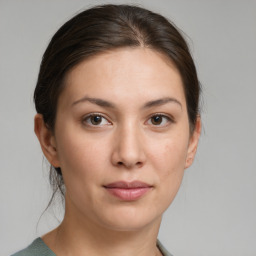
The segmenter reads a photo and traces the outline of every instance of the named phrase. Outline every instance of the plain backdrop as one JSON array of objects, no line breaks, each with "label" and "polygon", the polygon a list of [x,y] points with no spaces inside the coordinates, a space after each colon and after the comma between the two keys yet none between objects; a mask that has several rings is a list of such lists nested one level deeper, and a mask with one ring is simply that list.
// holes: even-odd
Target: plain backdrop
[{"label": "plain backdrop", "polygon": [[35,238],[55,227],[61,214],[61,204],[49,210],[40,218],[49,200],[51,192],[48,180],[48,168],[44,163],[40,147],[33,131],[33,117],[35,113],[32,97],[42,55],[51,37],[62,24],[78,12],[95,4],[106,3],[135,3],[164,15],[176,23],[185,33],[197,66],[199,77],[203,87],[202,119],[204,127],[196,159],[192,167],[187,170],[180,190],[175,200],[164,216],[159,238],[169,251],[177,256],[256,256],[256,250],[256,87],[256,0],[196,0],[120,1],[52,0],[0,0],[0,213],[0,256],[8,255],[28,245]]}]

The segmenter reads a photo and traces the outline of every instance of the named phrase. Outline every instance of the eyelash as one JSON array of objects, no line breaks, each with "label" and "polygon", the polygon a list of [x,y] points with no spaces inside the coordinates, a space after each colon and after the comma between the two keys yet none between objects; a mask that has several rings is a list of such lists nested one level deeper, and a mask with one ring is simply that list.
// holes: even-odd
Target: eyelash
[{"label": "eyelash", "polygon": [[[100,117],[101,119],[102,121],[102,119],[106,120],[108,124],[103,124],[106,125],[110,125],[111,123],[108,119],[101,114],[99,113],[91,113],[87,115],[82,119],[83,124],[84,123],[86,123],[86,125],[94,127],[100,126],[99,127],[103,126],[102,124],[96,125],[91,122],[92,121],[91,118],[94,117]],[[90,121],[90,123],[87,122]]]},{"label": "eyelash", "polygon": [[[151,125],[155,127],[165,127],[169,125],[167,124],[174,123],[174,119],[167,115],[160,113],[156,113],[152,115],[151,115],[148,120],[147,122],[151,121]],[[152,118],[154,118],[155,117],[161,117],[159,118],[164,119],[166,120],[166,124],[163,125],[163,124],[156,125],[152,124]]]},{"label": "eyelash", "polygon": [[[93,127],[101,127],[106,125],[110,125],[112,124],[106,117],[99,113],[91,113],[87,115],[82,119],[83,124],[84,122],[85,124],[85,125]],[[154,127],[163,127],[168,126],[169,123],[174,123],[174,119],[169,116],[161,113],[156,113],[152,115],[147,119],[146,123],[151,122],[150,126],[151,125]],[[163,118],[164,120],[165,118],[166,122],[163,126],[163,124],[153,124],[151,119],[155,117],[160,117],[161,123],[162,123]],[[97,124],[93,124],[91,118],[93,118],[94,117],[100,117],[100,123],[98,126]],[[107,124],[100,124],[102,123],[102,119],[106,120]]]}]

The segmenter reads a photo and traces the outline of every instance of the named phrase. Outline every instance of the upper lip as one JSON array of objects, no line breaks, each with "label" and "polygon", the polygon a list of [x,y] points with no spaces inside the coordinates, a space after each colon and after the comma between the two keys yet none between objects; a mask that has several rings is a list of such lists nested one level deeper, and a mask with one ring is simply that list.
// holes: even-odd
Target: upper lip
[{"label": "upper lip", "polygon": [[127,182],[125,181],[119,181],[111,183],[103,186],[106,188],[121,188],[125,189],[140,188],[145,188],[152,187],[152,186],[144,182],[138,181]]}]

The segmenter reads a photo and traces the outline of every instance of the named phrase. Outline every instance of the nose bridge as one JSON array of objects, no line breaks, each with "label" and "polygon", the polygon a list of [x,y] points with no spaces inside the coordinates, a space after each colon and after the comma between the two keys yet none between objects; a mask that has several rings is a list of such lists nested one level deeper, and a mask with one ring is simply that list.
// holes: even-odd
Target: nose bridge
[{"label": "nose bridge", "polygon": [[113,158],[115,165],[121,166],[120,165],[124,166],[128,168],[131,168],[135,166],[141,166],[144,164],[145,160],[145,154],[143,149],[143,145],[141,142],[142,136],[140,127],[135,122],[129,121],[118,127],[118,134],[116,140],[116,146],[113,153]]}]

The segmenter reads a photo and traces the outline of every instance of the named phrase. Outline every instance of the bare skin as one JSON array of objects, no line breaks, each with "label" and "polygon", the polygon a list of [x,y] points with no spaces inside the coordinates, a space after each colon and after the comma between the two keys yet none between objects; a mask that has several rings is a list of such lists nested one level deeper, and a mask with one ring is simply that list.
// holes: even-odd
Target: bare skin
[{"label": "bare skin", "polygon": [[[61,168],[66,188],[65,200],[66,204],[64,220],[58,228],[42,237],[45,242],[57,255],[94,255],[129,256],[127,255],[149,256],[162,255],[156,246],[157,237],[163,213],[172,202],[180,186],[185,169],[191,165],[195,156],[201,129],[201,124],[199,116],[194,132],[190,134],[186,102],[181,77],[175,66],[162,55],[152,50],[143,48],[124,48],[96,56],[79,64],[68,75],[65,82],[65,88],[59,97],[54,135],[46,128],[41,115],[37,114],[35,118],[35,130],[45,156],[52,165]],[[109,188],[110,184],[121,182],[126,184],[145,183],[147,188],[130,190]]]}]

